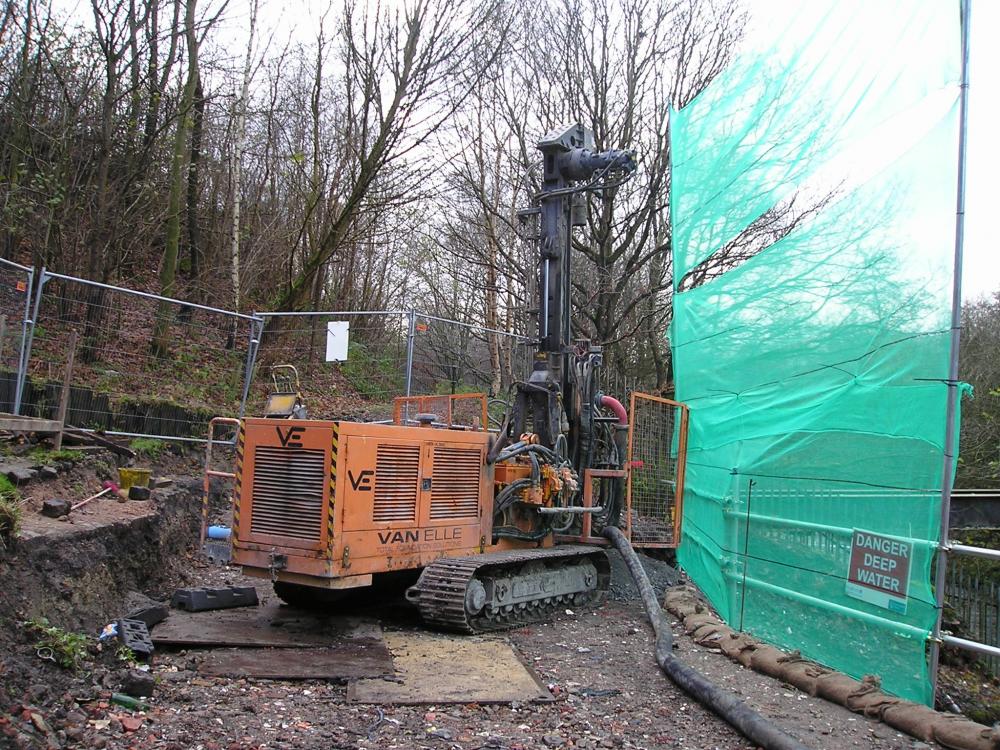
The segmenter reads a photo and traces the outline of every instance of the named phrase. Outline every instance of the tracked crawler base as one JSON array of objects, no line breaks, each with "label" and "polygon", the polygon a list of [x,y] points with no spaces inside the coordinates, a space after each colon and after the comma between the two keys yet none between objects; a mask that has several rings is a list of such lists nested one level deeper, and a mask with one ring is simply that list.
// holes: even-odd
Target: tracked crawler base
[{"label": "tracked crawler base", "polygon": [[599,601],[609,586],[610,564],[604,550],[586,546],[564,546],[558,548],[515,550],[464,557],[442,558],[425,567],[417,583],[407,591],[406,598],[416,605],[422,617],[428,624],[451,631],[474,634],[508,629],[547,619],[560,607],[589,605]]}]

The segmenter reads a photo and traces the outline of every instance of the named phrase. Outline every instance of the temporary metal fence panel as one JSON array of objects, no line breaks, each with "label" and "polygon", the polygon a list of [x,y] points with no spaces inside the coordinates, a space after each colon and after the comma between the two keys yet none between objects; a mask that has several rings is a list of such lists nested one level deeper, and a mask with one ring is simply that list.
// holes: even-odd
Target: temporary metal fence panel
[{"label": "temporary metal fence panel", "polygon": [[[801,646],[802,633],[809,633],[810,658],[860,678],[879,665],[884,683],[893,691],[926,684],[926,622],[935,612],[935,599],[928,575],[938,546],[928,531],[935,521],[929,509],[934,491],[818,487],[777,477],[732,475],[733,492],[717,508],[725,532],[718,538],[728,618],[734,627],[788,650]],[[844,658],[841,640],[826,638],[824,632],[852,632],[850,661]],[[703,525],[705,521],[686,507],[683,524]],[[901,559],[882,550],[901,549]]]},{"label": "temporary metal fence panel", "polygon": [[31,292],[34,274],[33,269],[0,258],[0,326],[0,411],[18,413],[24,357],[31,310]]},{"label": "temporary metal fence panel", "polygon": [[423,313],[416,313],[414,319],[411,393],[416,395],[429,394],[445,395],[465,393],[484,392],[492,397],[503,398],[513,383],[527,378],[530,370],[532,353],[526,337],[504,331],[446,319]]},{"label": "temporary metal fence panel", "polygon": [[[41,270],[36,284],[33,269],[0,260],[0,313],[8,317],[0,362],[10,372],[6,389],[0,384],[0,397],[13,412],[20,401],[22,415],[52,418],[56,413],[73,330],[78,336],[67,422],[79,427],[129,435],[202,440],[210,417],[259,413],[270,389],[270,368],[278,363],[296,365],[310,416],[392,420],[395,396],[490,392],[502,396],[514,381],[527,376],[531,357],[523,336],[416,312],[396,310],[242,314]],[[345,359],[328,360],[327,346],[330,324],[347,323],[350,335]],[[152,347],[158,319],[167,327],[162,350]],[[501,363],[494,376],[491,356]]]},{"label": "temporary metal fence panel", "polygon": [[[960,563],[953,559],[949,563],[946,591],[948,613],[945,618],[945,626],[956,625],[955,634],[967,639],[996,648],[1000,648],[1000,578],[1000,563],[977,560],[970,566],[966,560]],[[1000,655],[982,655],[978,657],[993,675],[1000,676]],[[954,624],[947,621],[954,618]]]},{"label": "temporary metal fence panel", "polygon": [[[73,330],[78,334],[67,422],[76,427],[139,436],[205,439],[208,420],[217,415],[235,416],[240,412],[246,365],[254,324],[252,317],[197,304],[43,271],[35,293],[33,335],[29,336],[27,374],[20,412],[30,416],[55,418]],[[162,328],[159,348],[152,344],[159,323]]]},{"label": "temporary metal fence panel", "polygon": [[[260,414],[271,387],[271,366],[291,363],[298,370],[302,393],[309,418],[392,420],[393,398],[406,394],[408,338],[412,315],[404,311],[344,311],[340,312],[260,313],[262,332],[250,382],[246,413],[250,415]],[[333,336],[330,325],[348,323],[347,357],[344,361],[327,359],[328,336]]]},{"label": "temporary metal fence panel", "polygon": [[604,392],[613,396],[624,403],[629,398],[633,392],[640,392],[654,390],[655,383],[651,382],[648,378],[641,378],[604,366],[601,376],[601,385]]}]

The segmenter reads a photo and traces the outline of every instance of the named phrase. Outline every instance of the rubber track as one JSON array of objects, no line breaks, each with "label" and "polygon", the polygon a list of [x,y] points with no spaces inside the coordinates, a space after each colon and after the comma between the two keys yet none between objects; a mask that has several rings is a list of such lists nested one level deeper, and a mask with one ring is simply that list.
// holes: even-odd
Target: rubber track
[{"label": "rubber track", "polygon": [[471,619],[465,609],[465,597],[468,584],[480,573],[503,573],[505,568],[539,560],[562,560],[567,562],[600,555],[604,558],[604,564],[595,559],[598,575],[597,585],[585,602],[573,601],[574,606],[595,602],[607,588],[609,580],[609,565],[602,549],[590,546],[562,546],[554,548],[515,550],[458,558],[441,558],[426,567],[417,584],[411,589],[420,592],[416,602],[422,618],[429,624],[447,630],[473,634],[504,630],[547,619],[562,606],[566,606],[566,595],[535,600],[526,608],[515,607],[512,612],[491,615],[486,611]]}]

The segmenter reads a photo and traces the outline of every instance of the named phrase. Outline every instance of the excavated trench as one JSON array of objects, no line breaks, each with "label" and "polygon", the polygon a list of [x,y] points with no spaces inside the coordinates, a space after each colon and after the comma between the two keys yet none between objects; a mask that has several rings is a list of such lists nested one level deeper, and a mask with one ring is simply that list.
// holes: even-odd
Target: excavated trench
[{"label": "excavated trench", "polygon": [[155,502],[147,513],[106,523],[90,522],[65,523],[56,535],[29,531],[23,534],[10,549],[0,554],[0,580],[4,580],[0,611],[0,620],[6,627],[24,618],[45,617],[53,624],[68,630],[92,631],[120,613],[124,598],[132,592],[149,590],[170,577],[178,561],[197,537],[201,500],[200,482],[184,478],[170,487],[157,490]]},{"label": "excavated trench", "polygon": [[104,513],[80,514],[70,522],[41,518],[35,509],[27,508],[20,537],[0,551],[0,675],[5,695],[0,696],[4,703],[31,690],[38,665],[24,649],[25,621],[44,619],[61,630],[96,635],[107,622],[124,615],[129,601],[142,599],[142,592],[166,590],[183,575],[183,565],[198,534],[201,502],[201,484],[196,479],[176,479],[172,486],[155,490],[155,501],[128,507],[106,500],[116,517]]}]

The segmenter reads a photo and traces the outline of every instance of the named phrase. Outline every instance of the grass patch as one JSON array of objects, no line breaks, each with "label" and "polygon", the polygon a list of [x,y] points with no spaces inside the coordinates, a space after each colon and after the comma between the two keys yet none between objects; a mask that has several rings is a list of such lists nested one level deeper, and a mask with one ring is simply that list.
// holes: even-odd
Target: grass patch
[{"label": "grass patch", "polygon": [[56,462],[66,461],[75,462],[80,460],[81,456],[78,452],[67,450],[51,450],[43,448],[36,448],[30,452],[29,457],[33,460],[41,464],[48,464]]},{"label": "grass patch", "polygon": [[348,359],[341,364],[341,372],[356,392],[365,399],[374,400],[385,397],[386,393],[398,392],[405,379],[397,363],[390,356],[371,352],[362,342],[351,341],[348,348]]},{"label": "grass patch", "polygon": [[72,633],[51,625],[46,618],[34,618],[23,623],[29,634],[37,639],[33,645],[38,650],[46,649],[51,651],[52,656],[56,663],[63,668],[78,671],[87,655],[89,640],[87,636],[76,633]]},{"label": "grass patch", "polygon": [[6,548],[11,540],[16,536],[20,528],[21,513],[19,492],[6,476],[0,475],[0,548]]},{"label": "grass patch", "polygon": [[130,448],[138,455],[153,459],[159,458],[162,454],[165,448],[165,443],[161,440],[150,438],[136,438],[130,442]]}]

